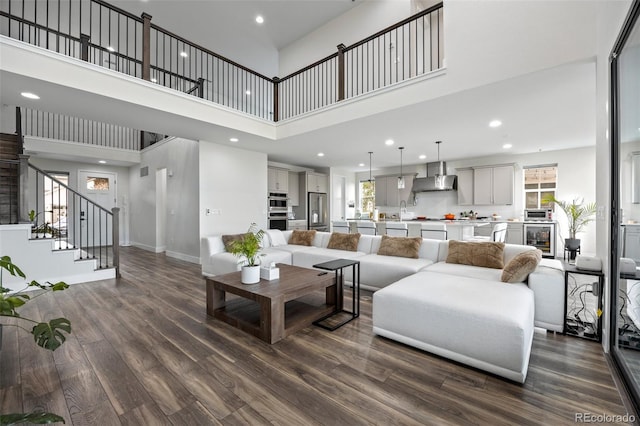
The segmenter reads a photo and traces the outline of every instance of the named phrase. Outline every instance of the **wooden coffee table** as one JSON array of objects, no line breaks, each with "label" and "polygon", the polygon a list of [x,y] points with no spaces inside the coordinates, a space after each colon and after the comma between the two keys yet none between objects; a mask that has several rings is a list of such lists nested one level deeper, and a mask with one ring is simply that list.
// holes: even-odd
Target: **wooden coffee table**
[{"label": "wooden coffee table", "polygon": [[[243,285],[240,279],[241,273],[237,272],[206,278],[207,314],[212,316],[261,339],[272,344],[332,313],[342,310],[341,302],[343,298],[338,298],[335,276],[326,272],[282,264],[278,264],[280,271],[280,279],[271,281],[261,280],[257,284]],[[313,297],[313,293],[325,289],[325,297]],[[226,292],[240,297],[230,300],[226,300]]]}]

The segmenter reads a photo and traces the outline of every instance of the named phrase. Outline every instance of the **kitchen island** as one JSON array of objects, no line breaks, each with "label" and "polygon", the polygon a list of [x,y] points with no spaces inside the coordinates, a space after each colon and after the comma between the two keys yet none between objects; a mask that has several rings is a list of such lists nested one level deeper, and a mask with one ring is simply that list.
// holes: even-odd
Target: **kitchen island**
[{"label": "kitchen island", "polygon": [[[378,235],[382,235],[386,234],[386,222],[393,222],[395,223],[400,222],[407,223],[408,233],[408,237],[420,237],[422,234],[422,223],[442,223],[446,225],[447,233],[447,239],[452,240],[464,240],[473,237],[475,228],[481,226],[486,226],[490,224],[490,221],[476,220],[423,220],[417,219],[401,221],[390,219],[376,221],[376,231]],[[350,230],[353,234],[357,232],[357,221],[372,221],[369,219],[348,219],[350,226]]]}]

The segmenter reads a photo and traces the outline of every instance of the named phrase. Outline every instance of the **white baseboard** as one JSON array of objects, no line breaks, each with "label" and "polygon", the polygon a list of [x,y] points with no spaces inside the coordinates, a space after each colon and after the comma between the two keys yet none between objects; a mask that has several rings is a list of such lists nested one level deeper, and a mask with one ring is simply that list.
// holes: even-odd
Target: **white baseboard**
[{"label": "white baseboard", "polygon": [[181,253],[176,252],[166,251],[166,256],[170,257],[196,264],[201,264],[200,259],[199,257],[195,256],[188,255]]},{"label": "white baseboard", "polygon": [[156,252],[156,248],[155,247],[140,243],[135,242],[131,242],[131,246],[132,246],[143,249],[147,251],[154,252],[154,253]]}]

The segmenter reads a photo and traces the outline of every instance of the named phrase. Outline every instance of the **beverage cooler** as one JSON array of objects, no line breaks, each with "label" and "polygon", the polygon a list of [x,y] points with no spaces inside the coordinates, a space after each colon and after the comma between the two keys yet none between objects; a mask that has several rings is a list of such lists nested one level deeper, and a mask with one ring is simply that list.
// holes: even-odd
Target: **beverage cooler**
[{"label": "beverage cooler", "polygon": [[556,254],[555,244],[556,240],[555,222],[536,222],[534,223],[525,223],[524,225],[525,245],[533,246],[541,250],[543,254],[543,257],[554,258]]}]

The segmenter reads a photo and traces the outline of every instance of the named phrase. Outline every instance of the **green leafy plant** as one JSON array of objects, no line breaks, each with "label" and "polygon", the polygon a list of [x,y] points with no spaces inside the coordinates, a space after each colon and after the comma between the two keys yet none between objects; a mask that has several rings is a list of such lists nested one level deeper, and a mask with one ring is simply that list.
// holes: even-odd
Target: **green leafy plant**
[{"label": "green leafy plant", "polygon": [[245,266],[256,266],[260,264],[259,257],[265,255],[259,253],[261,248],[261,242],[265,234],[264,230],[258,229],[256,224],[252,223],[247,233],[240,239],[232,242],[230,245],[229,251],[237,257],[241,258],[241,261],[246,262]]},{"label": "green leafy plant", "polygon": [[53,237],[58,237],[61,233],[56,229],[54,228],[47,222],[37,225],[36,220],[43,212],[36,213],[35,210],[30,210],[28,215],[29,219],[32,224],[32,233],[41,234],[49,234]]},{"label": "green leafy plant", "polygon": [[[12,318],[11,323],[1,322],[0,327],[15,326],[32,334],[37,345],[43,348],[53,351],[62,345],[66,339],[65,333],[71,333],[71,322],[65,318],[58,318],[43,323],[20,315],[18,310],[28,302],[49,291],[62,291],[69,287],[65,282],[41,284],[35,281],[28,283],[25,288],[17,292],[12,292],[3,286],[3,272],[7,272],[11,275],[26,279],[24,272],[14,264],[9,256],[2,256],[0,260],[0,318]],[[26,422],[41,424],[59,422],[65,423],[63,418],[53,413],[35,411],[30,413],[18,413],[0,414],[0,424],[5,425]],[[25,293],[25,290],[32,287],[43,290],[35,295]],[[34,326],[30,330],[20,324],[30,323]]]},{"label": "green leafy plant", "polygon": [[590,203],[584,204],[583,199],[575,198],[570,202],[556,199],[554,196],[550,195],[543,198],[542,203],[553,203],[559,206],[567,217],[568,221],[569,239],[576,239],[576,234],[583,231],[585,226],[593,220],[597,209],[596,203]]}]

